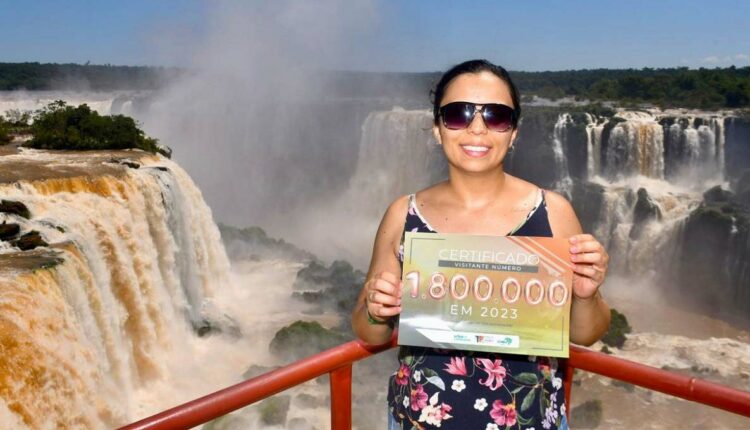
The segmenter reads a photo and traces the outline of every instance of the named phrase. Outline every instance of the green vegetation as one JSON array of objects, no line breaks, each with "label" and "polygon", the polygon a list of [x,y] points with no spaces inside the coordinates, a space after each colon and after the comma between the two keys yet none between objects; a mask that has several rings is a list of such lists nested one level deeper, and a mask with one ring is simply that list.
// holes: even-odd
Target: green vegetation
[{"label": "green vegetation", "polygon": [[[612,101],[625,106],[648,104],[671,107],[714,109],[725,108],[750,108],[750,67],[732,68],[697,69],[683,68],[604,69],[534,72],[515,71],[511,74],[526,102],[532,94],[552,100],[571,96],[577,100]],[[123,89],[139,90],[156,89],[186,72],[176,68],[113,66],[107,65],[48,64],[32,63],[0,63],[0,90],[45,90],[65,88],[83,88],[101,91]],[[338,71],[321,73],[315,77],[324,92],[335,97],[392,97],[417,101],[422,105],[428,101],[427,95],[439,78],[441,73],[386,73]]]},{"label": "green vegetation", "polygon": [[12,139],[10,132],[9,127],[2,117],[0,117],[0,145],[9,143]]},{"label": "green vegetation", "polygon": [[136,90],[145,90],[156,89],[183,73],[179,69],[159,67],[137,67],[104,65],[50,64],[31,62],[29,63],[0,63],[0,91],[19,90],[50,90],[64,88],[77,88],[101,91],[129,89]]},{"label": "green vegetation", "polygon": [[168,157],[171,151],[158,145],[157,140],[145,136],[144,132],[138,128],[136,123],[132,118],[121,115],[102,116],[85,104],[76,107],[68,106],[63,100],[58,100],[37,111],[31,129],[33,137],[26,145],[33,148],[42,149],[93,150],[111,150],[137,148],[153,153],[160,153]]},{"label": "green vegetation", "polygon": [[[721,188],[721,186],[715,186],[704,193],[702,204],[693,211],[689,217],[689,221],[699,221],[707,226],[712,225],[720,231],[728,232],[734,230],[744,232],[750,229],[750,214],[748,210],[733,192]],[[747,190],[741,190],[744,192],[739,197],[746,198]]]},{"label": "green vegetation", "polygon": [[292,362],[344,343],[348,340],[345,336],[323,327],[318,322],[297,321],[292,324],[279,330],[275,335],[269,346],[271,352],[285,362]]},{"label": "green vegetation", "polygon": [[13,139],[13,135],[29,133],[29,124],[32,114],[28,111],[23,111],[16,109],[10,109],[12,110],[6,111],[4,115],[0,115],[0,145],[9,143]]},{"label": "green vegetation", "polygon": [[611,310],[611,320],[609,329],[602,338],[602,342],[609,346],[616,347],[622,347],[626,340],[626,334],[631,333],[632,329],[627,320],[626,316],[613,308]]},{"label": "green vegetation", "polygon": [[646,68],[639,70],[635,69],[615,70],[603,69],[549,72],[513,72],[512,76],[522,94],[532,94],[552,99],[568,96],[578,99],[615,101],[625,104],[638,104],[649,103],[664,107],[678,107],[711,109],[724,108],[745,108],[750,106],[750,67],[737,68],[733,66],[728,68],[704,69],[673,68],[661,69]]}]

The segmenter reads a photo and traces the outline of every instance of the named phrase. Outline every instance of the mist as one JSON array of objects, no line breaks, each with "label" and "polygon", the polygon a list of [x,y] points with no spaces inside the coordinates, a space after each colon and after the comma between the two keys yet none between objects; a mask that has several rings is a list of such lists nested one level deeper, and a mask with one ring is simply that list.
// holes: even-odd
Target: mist
[{"label": "mist", "polygon": [[372,1],[329,0],[322,2],[218,2],[211,12],[209,30],[189,55],[189,73],[156,96],[147,116],[141,119],[146,131],[174,149],[174,158],[189,171],[199,185],[217,220],[236,226],[258,225],[277,237],[282,237],[326,255],[334,254],[308,239],[308,234],[315,230],[336,235],[327,206],[345,192],[356,166],[362,123],[369,111],[391,107],[387,101],[342,100],[329,90],[336,85],[329,71],[346,68],[351,59],[361,54],[360,47],[350,41],[371,37],[378,21],[378,10]]}]

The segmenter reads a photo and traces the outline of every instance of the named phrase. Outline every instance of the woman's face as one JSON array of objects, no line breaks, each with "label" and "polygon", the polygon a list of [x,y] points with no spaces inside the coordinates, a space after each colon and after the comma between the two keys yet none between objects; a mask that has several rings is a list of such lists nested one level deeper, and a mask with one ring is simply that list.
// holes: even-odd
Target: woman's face
[{"label": "woman's face", "polygon": [[[464,129],[454,130],[446,128],[440,117],[437,125],[433,126],[433,132],[438,142],[442,145],[449,163],[454,168],[468,172],[479,173],[496,169],[500,167],[507,152],[517,133],[517,129],[512,129],[502,132],[489,130],[485,125],[481,113],[477,112],[469,126]],[[508,85],[495,75],[489,72],[467,73],[458,76],[449,83],[444,94],[441,106],[458,101],[463,101],[481,105],[488,103],[499,103],[514,107]]]}]

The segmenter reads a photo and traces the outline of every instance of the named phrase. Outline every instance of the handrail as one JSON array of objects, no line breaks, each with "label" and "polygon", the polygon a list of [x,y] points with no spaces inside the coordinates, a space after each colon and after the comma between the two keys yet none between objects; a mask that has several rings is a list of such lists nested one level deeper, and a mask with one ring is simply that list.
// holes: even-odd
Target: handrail
[{"label": "handrail", "polygon": [[[351,363],[396,346],[395,336],[391,342],[380,345],[369,345],[357,340],[346,343],[306,358],[276,370],[256,377],[125,426],[120,430],[137,430],[186,429],[199,425],[326,373],[331,374],[331,413],[333,430],[351,428]],[[682,375],[597,352],[570,344],[570,357],[567,361],[566,379],[571,382],[573,369],[581,369],[650,389],[750,417],[750,393],[696,378]],[[566,386],[566,399],[569,400],[571,383]]]},{"label": "handrail", "polygon": [[[338,390],[334,393],[333,386],[342,384],[335,376],[347,378],[346,372],[336,372],[343,367],[350,367],[352,363],[396,346],[395,336],[391,342],[380,345],[370,345],[357,340],[348,342],[280,368],[167,410],[121,428],[121,430],[164,429],[186,429],[199,425],[307,381],[328,373],[332,374],[331,412],[333,416],[342,398]],[[350,411],[349,413],[349,425],[342,423],[343,427],[331,427],[334,429],[350,427]],[[349,389],[351,389],[351,372],[349,371]],[[341,416],[335,417],[341,422]],[[350,402],[347,406],[351,411]]]},{"label": "handrail", "polygon": [[583,348],[570,344],[570,354],[569,365],[575,368],[587,371],[688,400],[693,401],[738,414],[750,417],[750,392],[740,390],[694,377],[683,375]]}]

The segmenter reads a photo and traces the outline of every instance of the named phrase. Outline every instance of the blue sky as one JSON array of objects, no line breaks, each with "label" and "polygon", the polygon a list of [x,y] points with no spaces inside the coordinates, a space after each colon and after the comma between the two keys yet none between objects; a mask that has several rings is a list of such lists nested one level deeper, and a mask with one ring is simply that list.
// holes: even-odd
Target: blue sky
[{"label": "blue sky", "polygon": [[[488,1],[366,0],[372,5],[337,16],[342,0],[332,0],[319,7],[322,20],[330,20],[333,27],[346,20],[363,21],[361,28],[348,28],[339,35],[349,49],[332,68],[384,71],[433,71],[468,58],[483,57],[500,63],[513,70],[558,70],[592,68],[693,67],[750,66],[750,2],[737,0],[695,1],[691,0],[611,1]],[[0,0],[0,62],[28,61],[139,65],[188,65],[192,47],[200,44],[216,26],[216,2],[191,0],[66,1]],[[242,13],[251,14],[266,7],[258,2],[242,2]]]}]

